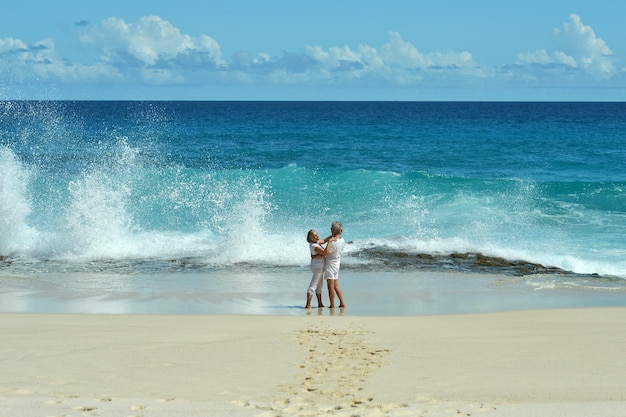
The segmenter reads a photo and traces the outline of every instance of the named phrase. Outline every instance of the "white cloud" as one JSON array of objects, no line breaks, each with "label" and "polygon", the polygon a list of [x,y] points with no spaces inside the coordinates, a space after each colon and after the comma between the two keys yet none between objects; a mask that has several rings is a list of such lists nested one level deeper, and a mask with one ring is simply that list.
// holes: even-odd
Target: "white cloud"
[{"label": "white cloud", "polygon": [[255,57],[253,59],[253,63],[256,64],[261,64],[269,62],[270,60],[271,59],[269,54],[265,53],[260,53]]},{"label": "white cloud", "polygon": [[228,62],[223,58],[219,43],[208,35],[190,36],[159,16],[145,16],[131,23],[115,17],[107,18],[94,27],[77,26],[79,38],[88,49],[83,62],[60,57],[53,40],[48,38],[32,43],[13,38],[0,39],[0,79],[6,82],[25,82],[32,78],[63,83],[85,82],[136,85],[208,85],[227,84],[231,86],[247,86],[288,84],[306,86],[426,86],[430,88],[457,86],[471,89],[486,85],[526,85],[539,81],[541,85],[577,85],[581,80],[606,81],[619,72],[614,68],[613,51],[577,15],[573,15],[554,34],[560,42],[558,50],[541,49],[518,54],[514,63],[495,68],[478,65],[469,51],[443,51],[423,52],[397,32],[390,32],[386,41],[378,47],[365,44],[354,46],[305,46],[302,52],[285,51],[281,56],[273,57],[264,52],[238,51]]},{"label": "white cloud", "polygon": [[530,64],[536,64],[548,66],[556,64],[560,64],[574,68],[579,67],[574,57],[570,56],[563,52],[558,51],[549,52],[543,49],[532,52],[521,53],[516,56],[519,63]]},{"label": "white cloud", "polygon": [[[157,16],[144,16],[135,23],[127,23],[122,19],[111,17],[106,19],[94,29],[81,33],[80,38],[83,42],[94,45],[101,49],[102,60],[120,66],[133,65],[133,61],[144,66],[166,65],[175,66],[185,63],[192,62],[215,66],[221,66],[226,65],[221,57],[221,49],[217,41],[206,35],[194,37],[184,34],[170,23]],[[161,73],[158,79],[165,74]]]},{"label": "white cloud", "polygon": [[554,61],[560,64],[561,64],[572,67],[577,67],[577,63],[575,58],[563,52],[559,51],[555,51],[554,53],[553,51],[553,57]]},{"label": "white cloud", "polygon": [[564,23],[562,30],[555,29],[556,35],[563,40],[566,52],[576,57],[578,63],[584,68],[588,68],[592,71],[611,76],[614,72],[613,64],[611,58],[613,53],[603,40],[597,36],[592,28],[583,24],[579,16],[572,14],[569,17],[569,22]]},{"label": "white cloud", "polygon": [[[349,78],[358,78],[366,73],[370,73],[382,65],[375,52],[372,53],[373,48],[365,46],[359,46],[356,50],[352,50],[349,46],[337,47],[331,47],[326,50],[318,46],[306,46],[307,55],[312,59],[311,64],[316,63],[320,71],[318,74],[326,78],[332,77]],[[315,65],[311,66],[312,74],[314,76]]]},{"label": "white cloud", "polygon": [[27,46],[22,40],[11,38],[0,39],[0,53],[21,52],[26,51]]},{"label": "white cloud", "polygon": [[550,52],[543,49],[532,52],[521,53],[517,55],[518,64],[529,64],[542,66],[551,70],[556,66],[561,65],[566,67],[580,69],[583,74],[598,78],[608,78],[615,74],[612,58],[612,51],[601,38],[597,37],[593,29],[589,26],[583,24],[580,17],[575,14],[570,14],[568,22],[563,24],[563,28],[554,31],[563,49]]},{"label": "white cloud", "polygon": [[389,34],[389,41],[381,47],[381,55],[383,59],[388,65],[396,66],[403,68],[424,68],[429,66],[429,63],[426,57],[414,46],[410,43],[403,40],[398,32],[393,32]]},{"label": "white cloud", "polygon": [[320,70],[317,74],[321,77],[351,79],[357,79],[365,76],[382,80],[394,81],[404,84],[421,80],[427,75],[446,78],[452,76],[456,77],[459,70],[468,74],[475,71],[478,67],[469,52],[437,52],[426,54],[422,53],[412,44],[406,41],[396,32],[390,32],[388,41],[378,49],[368,45],[359,45],[355,50],[347,46],[324,49],[319,46],[306,46],[306,52],[318,65]]},{"label": "white cloud", "polygon": [[12,72],[17,73],[25,68],[30,69],[39,65],[54,65],[58,60],[56,55],[54,41],[49,38],[41,40],[29,45],[21,40],[12,38],[0,39],[0,52],[2,57],[0,64],[4,64],[4,66]]},{"label": "white cloud", "polygon": [[550,64],[553,60],[549,53],[544,49],[540,49],[542,50],[537,50],[533,52],[521,53],[517,55],[518,61],[525,63]]},{"label": "white cloud", "polygon": [[43,39],[30,44],[18,39],[10,38],[0,39],[0,73],[5,81],[13,81],[22,82],[35,79],[55,80],[63,82],[94,80],[121,79],[120,75],[116,70],[99,63],[89,65],[68,62],[58,56],[54,41],[50,38]]},{"label": "white cloud", "polygon": [[388,65],[394,65],[401,68],[421,68],[425,69],[434,68],[457,68],[475,68],[477,64],[473,61],[472,54],[466,51],[460,52],[449,51],[447,52],[437,52],[425,54],[421,52],[412,44],[402,39],[399,33],[395,32],[391,32],[389,36],[389,40],[381,49],[381,56]]}]

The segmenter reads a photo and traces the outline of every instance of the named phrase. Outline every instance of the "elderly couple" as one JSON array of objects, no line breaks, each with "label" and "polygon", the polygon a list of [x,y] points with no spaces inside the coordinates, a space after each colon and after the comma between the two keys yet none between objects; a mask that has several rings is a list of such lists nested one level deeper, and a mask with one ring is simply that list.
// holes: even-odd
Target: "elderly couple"
[{"label": "elderly couple", "polygon": [[339,299],[339,308],[345,307],[343,296],[338,281],[338,275],[340,267],[340,259],[345,243],[342,237],[342,224],[339,222],[334,222],[331,226],[331,235],[322,240],[314,229],[309,231],[307,237],[309,244],[311,256],[311,260],[310,269],[313,274],[307,293],[306,304],[305,308],[311,308],[312,295],[315,293],[318,301],[318,308],[324,307],[322,300],[322,281],[326,278],[330,300],[330,308],[335,308],[335,294]]}]

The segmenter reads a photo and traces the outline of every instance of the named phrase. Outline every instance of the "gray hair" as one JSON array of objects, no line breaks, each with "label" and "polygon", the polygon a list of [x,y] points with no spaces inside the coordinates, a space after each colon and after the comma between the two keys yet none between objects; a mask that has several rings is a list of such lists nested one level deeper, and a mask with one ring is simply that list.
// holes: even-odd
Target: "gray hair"
[{"label": "gray hair", "polygon": [[340,222],[333,222],[331,226],[331,230],[337,232],[342,233],[342,223]]}]

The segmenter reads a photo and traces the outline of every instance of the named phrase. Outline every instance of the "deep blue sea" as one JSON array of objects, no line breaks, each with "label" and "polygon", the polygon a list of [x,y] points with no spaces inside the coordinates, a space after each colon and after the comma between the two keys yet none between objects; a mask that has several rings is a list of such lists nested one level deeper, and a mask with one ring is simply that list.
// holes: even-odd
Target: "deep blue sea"
[{"label": "deep blue sea", "polygon": [[424,270],[488,272],[515,276],[542,275],[576,277],[591,287],[600,281],[626,287],[626,103],[370,102],[192,102],[0,101],[0,271],[5,277],[64,272],[146,274],[179,271],[243,271],[271,269],[302,270],[309,262],[305,236],[312,227],[324,235],[333,221],[342,221],[347,244],[341,268],[355,271]]}]

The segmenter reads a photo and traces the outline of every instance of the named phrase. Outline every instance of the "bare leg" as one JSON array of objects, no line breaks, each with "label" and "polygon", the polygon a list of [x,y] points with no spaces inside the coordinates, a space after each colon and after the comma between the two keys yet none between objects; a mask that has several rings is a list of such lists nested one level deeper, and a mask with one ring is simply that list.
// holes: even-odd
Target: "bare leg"
[{"label": "bare leg", "polygon": [[328,278],[327,283],[329,294],[330,304],[329,308],[334,308],[334,300],[335,296],[334,283],[335,280],[329,279]]},{"label": "bare leg", "polygon": [[324,307],[322,299],[322,294],[320,293],[321,294],[316,294],[318,304],[318,308]]},{"label": "bare leg", "polygon": [[338,280],[335,280],[335,292],[339,299],[340,303],[339,307],[344,309],[345,305],[341,289],[340,289]]},{"label": "bare leg", "polygon": [[311,293],[307,293],[306,304],[305,308],[309,309],[310,307],[311,309],[311,303],[312,295]]}]

